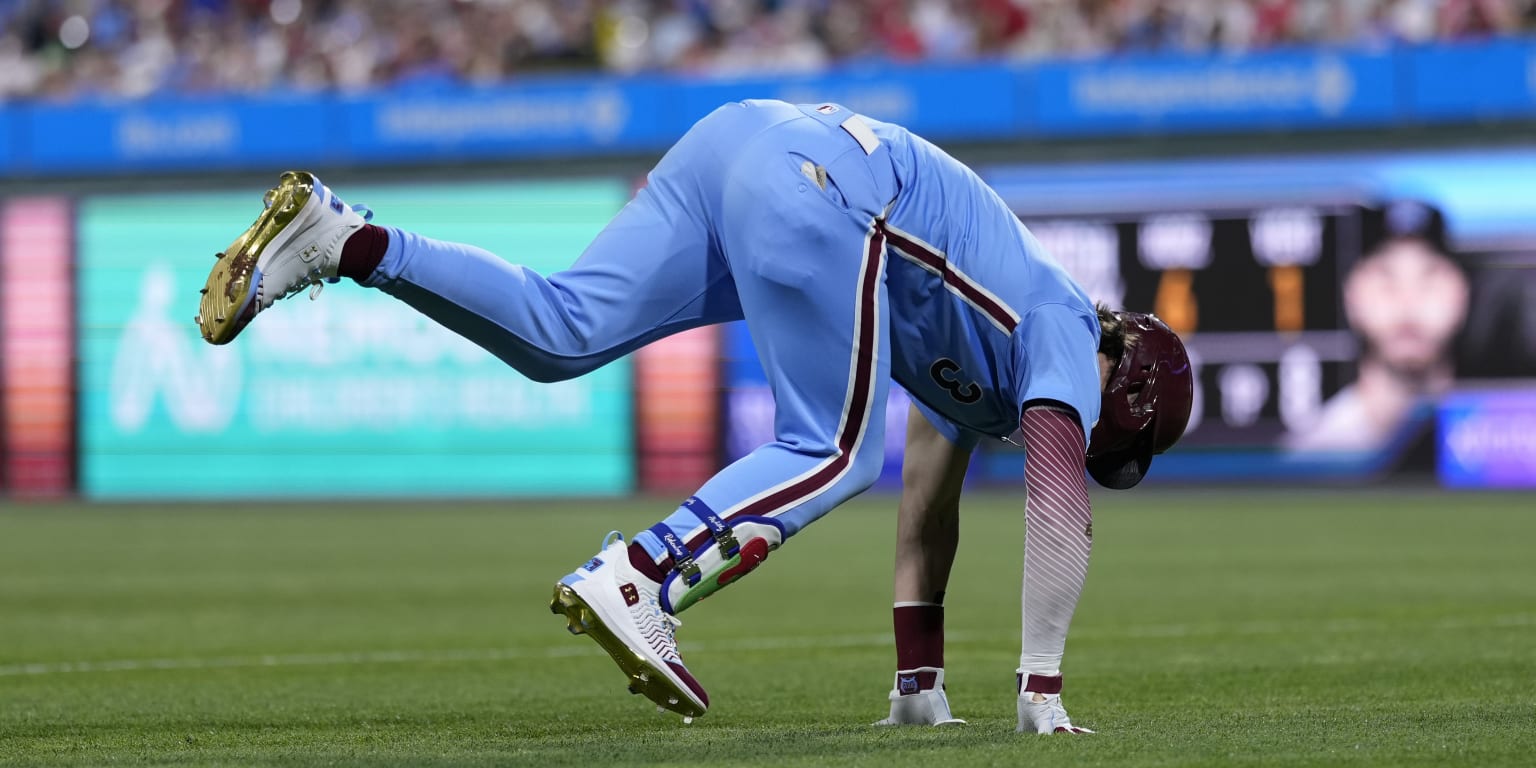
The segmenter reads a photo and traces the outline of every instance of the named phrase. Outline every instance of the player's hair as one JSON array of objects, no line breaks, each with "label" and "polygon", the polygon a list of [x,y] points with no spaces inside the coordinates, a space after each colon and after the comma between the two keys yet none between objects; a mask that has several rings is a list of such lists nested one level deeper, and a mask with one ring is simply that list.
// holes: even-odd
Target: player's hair
[{"label": "player's hair", "polygon": [[1101,337],[1098,351],[1108,357],[1112,365],[1117,365],[1127,351],[1134,347],[1139,338],[1137,333],[1127,328],[1121,318],[1112,310],[1102,303],[1097,303],[1095,307],[1101,330]]}]

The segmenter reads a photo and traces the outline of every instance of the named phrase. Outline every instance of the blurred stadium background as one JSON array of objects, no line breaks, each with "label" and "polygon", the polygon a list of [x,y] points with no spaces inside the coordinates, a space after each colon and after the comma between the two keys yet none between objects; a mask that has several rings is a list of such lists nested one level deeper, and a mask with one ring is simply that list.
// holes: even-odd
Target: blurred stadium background
[{"label": "blurred stadium background", "polygon": [[[1391,536],[1347,554],[1403,575],[1430,561],[1456,579],[1332,603],[1286,591],[1286,564],[1318,568],[1302,544],[1254,591],[1302,630],[1379,609],[1381,630],[1407,635],[1447,622],[1529,635],[1536,567],[1511,551],[1503,560],[1393,504],[1448,509],[1497,533],[1529,531],[1536,490],[1536,3],[1530,0],[0,0],[0,737],[10,730],[21,762],[99,762],[133,748],[125,688],[76,688],[55,699],[58,665],[333,654],[326,659],[436,648],[422,663],[439,669],[464,649],[551,635],[549,619],[519,604],[511,635],[506,616],[413,636],[401,623],[450,592],[431,572],[535,592],[585,554],[600,519],[628,532],[762,440],[771,430],[772,401],[743,327],[704,329],[670,339],[573,383],[536,385],[388,299],[344,284],[270,314],[227,349],[200,343],[190,318],[211,257],[256,215],[259,198],[280,170],[315,169],[350,202],[368,202],[382,221],[473,244],[545,271],[572,262],[676,136],[719,103],[744,97],[834,102],[909,126],[976,167],[1097,300],[1160,314],[1186,338],[1200,372],[1192,429],[1174,452],[1159,458],[1145,505],[1176,525],[1216,534],[1162,543],[1197,558],[1213,550],[1233,557],[1190,579],[1220,581],[1250,536],[1283,536],[1280,519],[1302,507],[1314,524],[1363,508]],[[467,530],[561,542],[539,569],[469,571],[450,548],[410,572],[352,562],[365,547],[412,547],[418,522],[402,510],[431,509],[446,547],[474,546]],[[1004,444],[980,452],[969,480],[983,499],[978,529],[1012,537],[1023,456]],[[289,545],[320,563],[281,561],[292,578],[245,604],[201,602],[210,584],[260,591],[259,555]],[[378,575],[401,598],[331,634],[318,614],[358,598],[361,589],[326,590]],[[1078,623],[1112,628],[1115,616],[1094,606],[1135,613],[1135,577],[1094,579]],[[884,631],[884,541],[849,592],[866,598],[859,633]],[[468,678],[506,672],[495,665],[544,658],[469,654],[455,679],[481,697],[431,706],[473,708],[495,698]],[[1534,674],[1529,642],[1460,673],[1490,684]],[[878,717],[887,652],[879,643],[849,644],[872,675],[855,723]],[[147,708],[170,705],[166,734],[198,721],[184,688],[138,688]],[[892,393],[883,487],[898,479],[905,400]],[[331,597],[270,634],[240,630],[276,618],[291,596]],[[1106,679],[1090,680],[1123,723],[1139,713]],[[349,699],[316,699],[270,715],[307,721]],[[1211,760],[1244,747],[1169,745],[1169,755]],[[265,751],[194,753],[194,760],[261,762]],[[540,741],[529,754],[554,765],[566,745]],[[772,636],[817,635],[815,624],[758,628]],[[282,698],[303,684],[282,679],[252,697]],[[127,585],[149,585],[161,608],[135,602]],[[1467,560],[1437,560],[1424,554],[1439,540]],[[91,741],[94,726],[126,738],[116,749]],[[1486,606],[1461,596],[1501,581]],[[583,711],[610,718],[597,691]],[[986,650],[1006,662],[1009,632]],[[1205,610],[1212,626],[1243,611]],[[1413,655],[1396,672],[1436,664]]]}]

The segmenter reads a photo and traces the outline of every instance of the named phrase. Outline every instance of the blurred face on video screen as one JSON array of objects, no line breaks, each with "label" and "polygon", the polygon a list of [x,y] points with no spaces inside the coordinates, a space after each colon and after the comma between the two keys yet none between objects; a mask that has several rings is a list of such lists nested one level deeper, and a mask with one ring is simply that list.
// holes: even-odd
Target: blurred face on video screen
[{"label": "blurred face on video screen", "polygon": [[1351,326],[1366,340],[1366,354],[1402,373],[1421,372],[1449,358],[1451,342],[1465,320],[1470,291],[1466,277],[1452,261],[1419,238],[1397,238],[1382,244],[1357,264],[1345,283],[1345,306]]}]

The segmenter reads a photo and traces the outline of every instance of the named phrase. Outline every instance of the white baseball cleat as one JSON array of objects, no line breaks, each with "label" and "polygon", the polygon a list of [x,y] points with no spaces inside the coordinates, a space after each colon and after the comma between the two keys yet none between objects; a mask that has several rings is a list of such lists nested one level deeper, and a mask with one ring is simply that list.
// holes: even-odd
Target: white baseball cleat
[{"label": "white baseball cleat", "polygon": [[660,707],[683,715],[686,721],[704,714],[708,707],[708,695],[684,665],[677,648],[675,630],[682,622],[661,608],[658,585],[636,572],[629,563],[627,546],[617,531],[608,534],[602,552],[556,584],[550,607],[553,613],[566,615],[570,633],[589,635],[608,653],[628,677],[630,693],[642,694]]},{"label": "white baseball cleat", "polygon": [[281,175],[278,185],[265,193],[263,213],[224,251],[216,255],[217,261],[204,287],[196,321],[205,340],[217,345],[233,340],[255,315],[278,301],[313,285],[310,298],[315,298],[324,282],[336,282],[342,246],[348,237],[366,223],[373,215],[365,207],[348,207],[311,173],[291,170]]},{"label": "white baseball cleat", "polygon": [[[889,694],[890,712],[888,717],[873,724],[877,726],[916,725],[935,726],[964,725],[965,721],[953,716],[943,685],[944,674],[942,669],[924,668],[910,672],[897,672],[895,685]],[[933,687],[927,690],[918,690],[916,676],[918,671],[934,672],[935,676]]]},{"label": "white baseball cleat", "polygon": [[1072,734],[1092,734],[1092,730],[1074,726],[1061,702],[1061,678],[1026,675],[1020,673],[1020,690],[1017,702],[1018,723],[1017,732],[1031,732],[1039,734],[1067,733]]}]

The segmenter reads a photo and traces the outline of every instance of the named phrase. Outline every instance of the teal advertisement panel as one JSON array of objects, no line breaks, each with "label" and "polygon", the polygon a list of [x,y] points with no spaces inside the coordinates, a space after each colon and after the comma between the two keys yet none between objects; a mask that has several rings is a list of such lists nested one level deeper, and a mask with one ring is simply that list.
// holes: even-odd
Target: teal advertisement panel
[{"label": "teal advertisement panel", "polygon": [[[554,384],[532,383],[481,349],[442,328],[392,297],[347,281],[325,287],[315,301],[295,295],[264,313],[230,345],[216,348],[200,340],[193,322],[199,292],[216,251],[226,246],[261,210],[257,192],[88,197],[79,207],[80,465],[82,491],[91,498],[342,497],[618,494],[633,488],[631,364],[624,359],[577,380]],[[378,221],[443,239],[472,243],[545,273],[568,266],[628,198],[628,186],[618,181],[565,181],[552,183],[353,187],[340,190],[349,201],[369,203]]]}]

